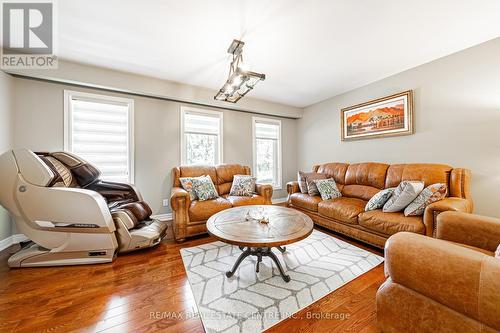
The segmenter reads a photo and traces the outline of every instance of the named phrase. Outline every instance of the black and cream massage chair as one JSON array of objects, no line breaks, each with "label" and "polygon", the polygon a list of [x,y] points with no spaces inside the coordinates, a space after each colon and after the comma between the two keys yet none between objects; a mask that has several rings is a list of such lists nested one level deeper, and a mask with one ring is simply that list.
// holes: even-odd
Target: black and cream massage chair
[{"label": "black and cream massage chair", "polygon": [[151,219],[151,209],[143,200],[140,194],[132,185],[108,182],[100,180],[100,171],[92,165],[74,155],[65,152],[49,153],[34,153],[26,149],[13,149],[0,156],[0,204],[9,211],[19,231],[28,237],[32,242],[10,257],[8,263],[12,267],[49,266],[87,264],[112,262],[116,254],[154,246],[160,242],[166,233],[166,223]]}]

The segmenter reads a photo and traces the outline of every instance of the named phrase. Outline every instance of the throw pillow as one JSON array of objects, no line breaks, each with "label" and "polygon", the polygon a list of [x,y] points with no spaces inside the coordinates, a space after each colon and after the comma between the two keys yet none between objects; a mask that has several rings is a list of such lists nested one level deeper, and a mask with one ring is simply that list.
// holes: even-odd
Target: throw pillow
[{"label": "throw pillow", "polygon": [[213,183],[211,177],[207,175],[193,179],[193,188],[198,198],[198,200],[203,201],[213,199],[218,197],[218,194],[214,184]]},{"label": "throw pillow", "polygon": [[256,185],[256,177],[248,175],[234,175],[232,184],[229,195],[232,196],[251,196],[254,194]]},{"label": "throw pillow", "polygon": [[306,181],[307,173],[300,171],[298,173],[298,183],[300,191],[300,192],[305,194],[308,193],[308,190]]},{"label": "throw pillow", "polygon": [[497,250],[495,252],[495,257],[500,259],[500,244],[497,248]]},{"label": "throw pillow", "polygon": [[314,180],[314,182],[318,190],[321,195],[322,200],[327,200],[340,197],[342,196],[336,185],[336,183],[334,179],[330,178],[328,179],[320,179]]},{"label": "throw pillow", "polygon": [[191,201],[196,200],[197,200],[197,198],[196,194],[193,189],[193,179],[198,178],[200,177],[180,177],[179,180],[183,189],[185,190],[189,193]]},{"label": "throw pillow", "polygon": [[395,188],[389,188],[380,191],[371,198],[368,202],[365,207],[365,211],[370,211],[378,209],[381,209],[390,198],[393,194],[395,190]]},{"label": "throw pillow", "polygon": [[402,181],[395,190],[393,194],[385,204],[383,207],[383,212],[397,212],[401,211],[409,205],[420,193],[423,189],[424,183],[420,181]]},{"label": "throw pillow", "polygon": [[317,186],[314,181],[316,180],[323,179],[327,179],[327,175],[320,173],[308,173],[306,176],[306,180],[307,188],[308,192],[307,193],[312,196],[317,196],[321,194],[318,190]]},{"label": "throw pillow", "polygon": [[423,215],[426,207],[431,204],[445,198],[447,192],[447,188],[446,184],[441,183],[437,183],[428,186],[405,208],[404,213],[405,216],[416,216]]}]

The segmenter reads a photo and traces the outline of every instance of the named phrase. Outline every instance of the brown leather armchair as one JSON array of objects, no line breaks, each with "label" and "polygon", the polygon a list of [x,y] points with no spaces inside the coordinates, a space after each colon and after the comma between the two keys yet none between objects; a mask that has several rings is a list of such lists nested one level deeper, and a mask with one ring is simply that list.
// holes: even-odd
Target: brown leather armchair
[{"label": "brown leather armchair", "polygon": [[[206,224],[207,219],[214,214],[222,210],[238,206],[249,205],[270,205],[272,201],[273,189],[272,185],[266,184],[257,184],[256,189],[256,193],[252,196],[230,196],[229,194],[232,184],[233,176],[238,174],[251,175],[250,167],[237,164],[229,165],[207,166],[182,166],[173,168],[172,172],[173,186],[171,193],[171,205],[173,213],[173,230],[175,239],[180,242],[184,241],[186,237],[207,233]],[[182,188],[179,179],[181,177],[196,177],[209,174],[217,190],[220,197],[212,200],[200,201],[191,201],[189,193]]]},{"label": "brown leather armchair", "polygon": [[399,233],[389,238],[386,244],[385,254],[386,262],[385,267],[387,279],[377,292],[377,315],[379,329],[384,332],[500,332],[500,259],[494,257],[494,251],[500,243],[500,219],[491,218],[470,214],[454,212],[443,212],[437,218],[436,239],[410,233]]}]

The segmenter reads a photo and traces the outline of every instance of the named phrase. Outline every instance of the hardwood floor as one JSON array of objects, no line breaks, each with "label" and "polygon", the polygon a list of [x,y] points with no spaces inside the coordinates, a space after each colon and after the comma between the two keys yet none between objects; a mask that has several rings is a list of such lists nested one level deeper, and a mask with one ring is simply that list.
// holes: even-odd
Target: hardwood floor
[{"label": "hardwood floor", "polygon": [[[0,253],[0,332],[180,332],[204,332],[201,321],[196,315],[196,306],[178,249],[215,241],[207,235],[178,245],[172,241],[165,241],[155,248],[120,256],[111,264],[54,268],[34,268],[12,269],[7,268],[8,249]],[[266,332],[376,332],[376,319],[375,296],[377,290],[384,280],[383,265],[380,265],[296,314],[293,318],[288,319],[271,328]],[[335,234],[334,236],[381,255],[379,251]]]}]

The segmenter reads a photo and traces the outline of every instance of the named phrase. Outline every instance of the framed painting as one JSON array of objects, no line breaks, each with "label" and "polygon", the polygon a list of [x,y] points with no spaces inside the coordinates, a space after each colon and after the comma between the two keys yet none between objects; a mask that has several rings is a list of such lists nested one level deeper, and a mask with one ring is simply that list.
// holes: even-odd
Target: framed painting
[{"label": "framed painting", "polygon": [[342,141],[404,135],[408,135],[413,134],[413,91],[410,90],[364,103],[341,109],[341,139]]}]

